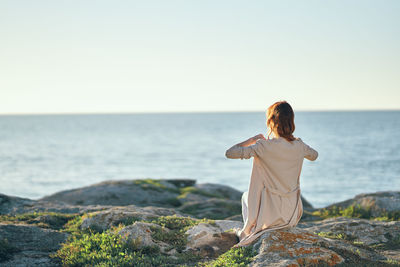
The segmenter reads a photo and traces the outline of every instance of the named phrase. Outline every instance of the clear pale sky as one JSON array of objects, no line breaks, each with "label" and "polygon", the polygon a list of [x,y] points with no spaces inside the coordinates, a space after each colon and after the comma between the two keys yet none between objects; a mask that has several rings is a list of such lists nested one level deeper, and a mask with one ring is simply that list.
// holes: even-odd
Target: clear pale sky
[{"label": "clear pale sky", "polygon": [[1,0],[0,8],[0,114],[31,113],[152,112],[199,111],[261,111],[277,100],[285,99],[291,103],[295,110],[329,110],[400,109],[400,0],[375,1],[362,0],[358,1],[223,1],[217,0],[145,1],[37,1]]}]

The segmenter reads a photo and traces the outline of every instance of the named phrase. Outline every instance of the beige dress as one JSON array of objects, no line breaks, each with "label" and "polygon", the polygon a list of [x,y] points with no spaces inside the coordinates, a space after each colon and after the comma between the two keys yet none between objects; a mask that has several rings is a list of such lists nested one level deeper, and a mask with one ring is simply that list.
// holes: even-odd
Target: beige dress
[{"label": "beige dress", "polygon": [[240,241],[236,246],[247,246],[258,237],[266,231],[296,226],[303,214],[303,208],[300,195],[299,179],[304,158],[314,161],[318,156],[318,152],[306,144],[299,138],[291,142],[281,137],[270,139],[260,139],[253,145],[246,147],[235,145],[226,151],[226,157],[236,159],[236,158],[247,159],[254,157],[251,177],[248,190],[242,194],[242,212],[244,224],[243,228],[237,232]]}]

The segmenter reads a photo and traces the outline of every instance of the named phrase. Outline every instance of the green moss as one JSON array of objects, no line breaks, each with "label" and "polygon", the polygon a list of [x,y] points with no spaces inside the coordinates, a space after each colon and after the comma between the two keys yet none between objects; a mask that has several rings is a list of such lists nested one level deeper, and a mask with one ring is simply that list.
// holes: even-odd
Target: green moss
[{"label": "green moss", "polygon": [[207,218],[201,219],[196,219],[188,217],[181,217],[174,215],[170,216],[161,216],[151,221],[151,222],[167,228],[173,230],[180,230],[185,231],[191,227],[196,225],[200,223],[208,223],[214,225],[215,225],[215,221],[214,220],[206,219]]},{"label": "green moss", "polygon": [[177,197],[180,198],[186,198],[187,194],[191,193],[201,195],[207,197],[218,198],[222,198],[224,197],[216,194],[209,193],[205,191],[192,186],[187,186],[189,187],[180,188],[180,192],[181,194]]},{"label": "green moss", "polygon": [[8,240],[6,239],[0,239],[0,262],[5,261],[11,259],[14,253],[18,252],[18,249],[9,244]]},{"label": "green moss", "polygon": [[147,190],[152,190],[160,192],[167,191],[173,192],[175,193],[179,193],[179,190],[177,189],[168,187],[161,183],[160,184],[161,179],[153,179],[147,178],[149,179],[138,179],[133,181],[134,184],[139,185],[140,185],[142,189]]},{"label": "green moss", "polygon": [[67,214],[51,212],[34,212],[32,213],[27,213],[15,215],[0,215],[0,222],[7,223],[16,223],[33,224],[43,228],[48,228],[56,230],[62,229],[67,222],[77,216],[77,214]]},{"label": "green moss", "polygon": [[256,256],[256,252],[254,251],[252,246],[246,246],[248,247],[244,247],[232,248],[223,254],[219,256],[216,260],[206,263],[201,263],[200,266],[209,267],[223,267],[227,266],[236,267],[248,266],[249,263],[252,262],[253,258]]}]

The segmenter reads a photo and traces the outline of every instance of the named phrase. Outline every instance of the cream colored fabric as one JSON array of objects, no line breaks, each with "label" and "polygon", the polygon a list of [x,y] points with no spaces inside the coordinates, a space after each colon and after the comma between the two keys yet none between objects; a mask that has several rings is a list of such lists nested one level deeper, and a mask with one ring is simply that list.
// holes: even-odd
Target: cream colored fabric
[{"label": "cream colored fabric", "polygon": [[267,140],[261,138],[253,145],[246,147],[235,145],[228,149],[225,154],[227,158],[238,159],[248,159],[253,157],[253,166],[248,191],[244,192],[242,196],[242,212],[244,223],[243,228],[237,233],[239,237],[240,241],[236,246],[245,246],[249,244],[266,231],[296,226],[299,221],[303,212],[303,208],[300,196],[300,187],[299,180],[304,158],[314,161],[318,156],[318,152],[306,144],[299,138],[291,142],[281,137]]}]

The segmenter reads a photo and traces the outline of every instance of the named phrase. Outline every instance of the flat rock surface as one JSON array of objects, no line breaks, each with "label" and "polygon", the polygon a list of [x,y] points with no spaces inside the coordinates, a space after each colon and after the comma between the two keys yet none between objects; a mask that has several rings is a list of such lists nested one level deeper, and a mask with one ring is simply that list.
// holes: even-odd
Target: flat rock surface
[{"label": "flat rock surface", "polygon": [[170,208],[151,207],[139,207],[132,205],[128,206],[120,207],[112,207],[108,209],[91,213],[88,213],[82,221],[81,228],[82,230],[89,229],[101,232],[108,229],[112,226],[116,226],[120,224],[130,224],[136,221],[143,220],[151,220],[156,218],[160,216],[170,216],[174,215],[179,216],[184,216],[175,210]]},{"label": "flat rock surface", "polygon": [[378,221],[363,219],[339,217],[337,218],[331,218],[320,221],[309,223],[301,223],[297,226],[312,232],[324,233],[327,235],[334,236],[355,242],[361,243],[367,245],[390,243],[396,238],[400,238],[400,221],[392,221],[388,222],[384,221]]},{"label": "flat rock surface", "polygon": [[57,251],[61,243],[67,239],[67,234],[59,232],[54,230],[46,229],[31,225],[22,225],[6,224],[0,223],[0,237],[2,240],[6,239],[8,241],[9,245],[16,249],[16,252],[12,255],[11,259],[5,262],[0,262],[0,266],[55,266],[59,264],[49,256],[53,252]]}]

